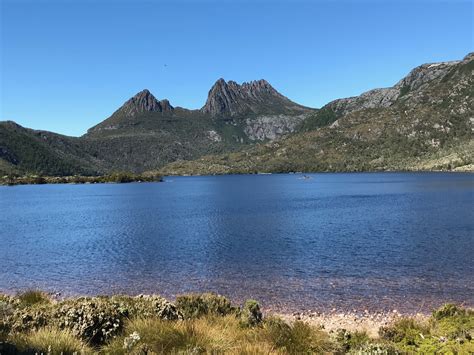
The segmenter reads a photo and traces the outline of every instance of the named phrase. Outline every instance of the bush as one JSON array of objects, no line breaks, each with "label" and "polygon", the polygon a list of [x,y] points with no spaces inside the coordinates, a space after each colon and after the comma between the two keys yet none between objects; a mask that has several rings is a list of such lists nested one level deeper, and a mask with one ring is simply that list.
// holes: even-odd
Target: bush
[{"label": "bush", "polygon": [[404,318],[399,320],[392,325],[387,327],[381,327],[379,330],[379,334],[381,338],[397,343],[402,341],[408,345],[416,345],[418,339],[422,339],[424,336],[429,334],[429,329],[426,327],[418,323],[412,318]]},{"label": "bush", "polygon": [[430,321],[431,331],[432,334],[438,337],[442,337],[453,340],[466,341],[472,341],[474,334],[474,311],[469,309],[464,309],[458,306],[452,304],[448,304],[434,311]]},{"label": "bush", "polygon": [[367,343],[363,345],[357,350],[354,350],[350,352],[351,354],[358,355],[368,355],[366,354],[375,355],[395,355],[400,353],[390,344],[376,343]]},{"label": "bush", "polygon": [[128,318],[154,317],[169,320],[174,320],[182,318],[175,306],[161,297],[157,296],[142,296],[136,297],[119,296],[111,297],[81,298],[77,300],[67,301],[60,305],[53,317],[57,319],[58,326],[62,328],[67,328],[71,330],[73,334],[93,344],[102,344],[120,333],[123,327],[124,320]]},{"label": "bush", "polygon": [[342,351],[347,352],[357,350],[364,348],[364,346],[368,344],[370,340],[366,332],[349,332],[344,329],[339,329],[336,334],[336,340],[340,347]]},{"label": "bush", "polygon": [[253,300],[247,300],[243,308],[241,315],[241,324],[244,326],[251,326],[249,327],[255,326],[261,323],[263,319],[263,315],[260,309],[259,303],[257,301]]},{"label": "bush", "polygon": [[178,296],[176,300],[176,306],[186,319],[198,318],[207,315],[218,315],[222,316],[238,312],[237,308],[232,306],[230,300],[223,296],[212,293],[206,293],[202,294],[191,294]]},{"label": "bush", "polygon": [[440,320],[447,317],[451,317],[460,315],[464,315],[466,314],[466,310],[454,304],[445,304],[438,309],[434,311],[433,310],[432,317],[437,320]]},{"label": "bush", "polygon": [[129,314],[127,309],[114,302],[108,302],[98,299],[81,298],[75,301],[66,302],[57,309],[53,316],[57,321],[58,326],[62,329],[68,329],[76,336],[95,345],[104,343],[119,333],[123,325],[123,321]]},{"label": "bush", "polygon": [[122,308],[126,308],[130,317],[140,318],[151,317],[157,317],[166,320],[174,320],[183,319],[182,315],[174,304],[159,296],[153,295],[141,295],[136,297],[122,296],[115,296],[110,298],[110,301],[116,302],[120,304]]}]

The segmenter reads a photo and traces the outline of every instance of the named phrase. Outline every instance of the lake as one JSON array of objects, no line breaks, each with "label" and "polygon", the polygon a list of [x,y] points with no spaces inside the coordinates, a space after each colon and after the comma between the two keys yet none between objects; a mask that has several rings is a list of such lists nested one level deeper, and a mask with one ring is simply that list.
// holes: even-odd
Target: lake
[{"label": "lake", "polygon": [[300,174],[185,177],[167,177],[163,183],[102,184],[92,185],[39,185],[0,187],[0,291],[11,293],[30,288],[38,288],[68,296],[125,293],[129,294],[156,293],[172,298],[178,294],[196,291],[213,291],[226,295],[239,302],[247,298],[256,298],[267,309],[291,311],[301,310],[352,309],[426,311],[446,301],[455,301],[474,306],[474,175],[438,173],[327,173],[307,175],[307,180]]}]

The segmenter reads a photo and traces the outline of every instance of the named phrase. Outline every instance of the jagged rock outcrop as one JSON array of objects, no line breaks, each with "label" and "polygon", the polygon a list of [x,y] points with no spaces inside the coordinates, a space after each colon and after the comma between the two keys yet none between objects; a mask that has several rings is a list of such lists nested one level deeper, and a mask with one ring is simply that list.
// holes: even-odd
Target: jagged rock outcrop
[{"label": "jagged rock outcrop", "polygon": [[285,113],[289,114],[300,113],[310,110],[310,109],[295,103],[282,95],[277,91],[265,80],[261,80],[246,82],[240,85],[234,81],[225,81],[221,77],[213,86],[209,92],[207,101],[200,111],[211,116],[233,117],[254,114],[276,114]]},{"label": "jagged rock outcrop", "polygon": [[89,129],[88,133],[96,133],[105,130],[114,130],[132,125],[134,124],[136,118],[144,114],[156,112],[160,113],[173,114],[174,108],[167,99],[157,100],[153,94],[148,90],[144,89],[125,102],[125,103],[108,118],[97,125]]},{"label": "jagged rock outcrop", "polygon": [[158,101],[149,90],[145,89],[138,93],[130,99],[124,103],[124,105],[120,108],[113,114],[121,114],[127,117],[132,117],[138,114],[146,112],[152,112],[156,111],[158,112],[171,111],[174,109],[171,105],[168,100],[164,99],[165,100]]}]

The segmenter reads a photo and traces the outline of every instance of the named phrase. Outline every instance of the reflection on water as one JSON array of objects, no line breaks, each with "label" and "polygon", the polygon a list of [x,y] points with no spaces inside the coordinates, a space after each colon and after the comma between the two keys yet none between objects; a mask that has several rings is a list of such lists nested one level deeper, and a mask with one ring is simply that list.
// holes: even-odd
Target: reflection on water
[{"label": "reflection on water", "polygon": [[449,299],[473,305],[474,284],[473,247],[474,211],[472,207],[474,180],[470,174],[424,174],[379,173],[375,174],[314,174],[311,179],[298,179],[298,175],[258,175],[203,177],[175,177],[164,183],[108,185],[49,185],[0,187],[0,261],[0,290],[12,292],[32,287],[61,292],[66,295],[113,293],[159,293],[169,298],[184,292],[210,290],[225,294],[238,301],[251,297],[259,299],[266,307],[280,309],[364,308],[380,309],[395,308],[407,311],[425,310]]}]

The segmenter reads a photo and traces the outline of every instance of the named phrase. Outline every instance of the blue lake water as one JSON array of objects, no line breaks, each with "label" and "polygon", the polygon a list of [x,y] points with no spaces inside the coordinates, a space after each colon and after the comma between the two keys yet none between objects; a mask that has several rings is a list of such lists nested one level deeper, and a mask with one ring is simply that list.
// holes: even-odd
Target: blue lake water
[{"label": "blue lake water", "polygon": [[293,310],[329,308],[416,311],[425,311],[445,301],[455,301],[474,306],[474,174],[414,173],[361,173],[357,174],[310,174],[310,180],[298,174],[189,177],[168,177],[164,183],[76,185],[44,185],[0,187],[0,291],[13,292],[30,288],[39,288],[68,295],[124,293],[156,293],[172,298],[178,294],[194,291],[216,291],[239,302],[247,298],[257,298],[268,309]]}]

